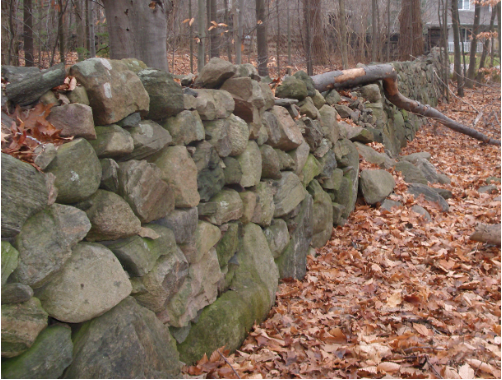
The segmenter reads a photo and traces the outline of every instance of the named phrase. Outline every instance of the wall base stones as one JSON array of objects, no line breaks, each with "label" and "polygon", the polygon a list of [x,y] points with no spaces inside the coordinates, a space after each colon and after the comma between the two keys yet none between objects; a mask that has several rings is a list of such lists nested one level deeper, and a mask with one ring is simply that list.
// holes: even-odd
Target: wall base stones
[{"label": "wall base stones", "polygon": [[[386,171],[359,172],[359,156],[386,169],[395,166],[411,182],[410,191],[447,206],[445,200],[427,182],[447,182],[422,154],[397,161],[392,159],[421,126],[421,119],[387,104],[377,83],[356,90],[353,99],[343,98],[335,91],[319,95],[306,73],[299,72],[283,81],[274,94],[251,65],[236,66],[214,57],[200,74],[194,89],[182,89],[168,73],[148,68],[138,60],[91,59],[74,65],[70,70],[81,85],[70,95],[71,105],[53,107],[54,119],[79,138],[58,148],[42,147],[38,159],[45,173],[2,153],[2,291],[2,324],[2,377],[128,378],[180,378],[180,360],[189,365],[223,345],[232,351],[238,348],[254,324],[263,321],[274,304],[279,280],[287,278],[301,279],[305,276],[307,255],[328,242],[335,226],[343,224],[355,206],[359,188],[368,203],[382,202],[395,185]],[[405,96],[436,105],[431,60],[394,63]],[[375,152],[367,143],[382,141],[388,154]],[[336,119],[340,113],[358,124],[357,128]],[[43,99],[54,103],[54,94],[48,92]],[[78,113],[76,119],[62,116]]]}]

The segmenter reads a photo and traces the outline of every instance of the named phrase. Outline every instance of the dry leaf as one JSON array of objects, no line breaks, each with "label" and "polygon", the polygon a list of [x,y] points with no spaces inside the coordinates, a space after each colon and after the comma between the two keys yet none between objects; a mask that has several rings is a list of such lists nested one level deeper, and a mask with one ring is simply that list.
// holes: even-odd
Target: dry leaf
[{"label": "dry leaf", "polygon": [[388,373],[393,373],[399,371],[399,370],[401,367],[401,365],[396,363],[390,362],[381,362],[377,367],[379,371],[382,371]]},{"label": "dry leaf", "polygon": [[422,324],[414,323],[413,324],[414,329],[422,335],[425,336],[429,336],[433,335],[433,332],[423,325]]},{"label": "dry leaf", "polygon": [[460,366],[458,370],[459,376],[463,379],[474,379],[475,377],[475,373],[473,369],[467,364],[463,364],[465,365]]}]

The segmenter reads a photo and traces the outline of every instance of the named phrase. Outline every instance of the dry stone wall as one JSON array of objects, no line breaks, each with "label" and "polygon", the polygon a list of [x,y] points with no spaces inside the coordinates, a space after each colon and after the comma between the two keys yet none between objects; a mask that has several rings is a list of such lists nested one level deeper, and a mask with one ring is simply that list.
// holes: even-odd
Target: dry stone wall
[{"label": "dry stone wall", "polygon": [[[26,377],[107,378],[180,376],[180,362],[190,364],[223,345],[230,350],[237,349],[254,323],[262,322],[273,305],[279,280],[305,276],[307,254],[328,242],[334,226],[343,224],[355,205],[359,186],[359,156],[370,157],[385,167],[396,163],[391,158],[419,128],[421,120],[386,103],[377,84],[357,89],[349,100],[334,91],[320,95],[302,71],[285,80],[275,95],[250,64],[236,66],[217,58],[210,61],[198,78],[194,88],[182,88],[170,74],[149,68],[135,59],[118,61],[96,58],[80,62],[69,69],[80,85],[67,96],[71,103],[62,106],[50,90],[39,101],[53,105],[50,121],[74,140],[55,149],[49,144],[42,147],[35,161],[43,172],[2,152],[2,376],[6,378]],[[416,62],[395,64],[404,94],[435,105],[431,59]],[[392,190],[393,184],[373,184],[383,175],[361,175],[363,195],[373,202],[382,201]],[[377,153],[365,144],[374,141],[384,142],[389,154]],[[339,116],[352,118],[358,128],[338,120]]]}]

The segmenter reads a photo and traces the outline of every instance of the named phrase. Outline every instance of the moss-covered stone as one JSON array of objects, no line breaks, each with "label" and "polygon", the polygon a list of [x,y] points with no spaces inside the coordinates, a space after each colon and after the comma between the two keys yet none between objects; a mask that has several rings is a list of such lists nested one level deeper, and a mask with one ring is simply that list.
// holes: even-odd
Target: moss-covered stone
[{"label": "moss-covered stone", "polygon": [[312,180],[320,174],[321,174],[321,165],[315,157],[311,154],[307,157],[307,161],[304,166],[302,171],[303,177],[302,184],[303,182],[304,187],[307,187]]},{"label": "moss-covered stone", "polygon": [[1,241],[1,284],[2,286],[6,283],[8,278],[12,272],[16,269],[19,263],[19,253],[10,243],[6,241]]},{"label": "moss-covered stone", "polygon": [[224,268],[235,253],[238,247],[239,240],[239,223],[229,223],[227,230],[216,246],[216,250],[218,257],[220,268]]}]

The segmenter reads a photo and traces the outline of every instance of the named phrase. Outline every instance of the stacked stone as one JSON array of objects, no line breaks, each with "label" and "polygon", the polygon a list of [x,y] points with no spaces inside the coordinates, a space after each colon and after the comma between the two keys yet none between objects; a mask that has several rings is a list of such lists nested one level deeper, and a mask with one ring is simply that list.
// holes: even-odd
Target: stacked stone
[{"label": "stacked stone", "polygon": [[[300,72],[286,79],[276,92],[277,99],[250,64],[237,66],[220,59],[212,59],[199,75],[193,89],[183,89],[168,73],[147,67],[135,59],[113,60],[94,58],[73,65],[69,71],[81,85],[68,95],[69,104],[60,105],[51,90],[40,101],[54,103],[49,120],[66,136],[76,137],[57,149],[47,143],[35,159],[42,171],[2,153],[2,358],[2,377],[180,377],[180,361],[190,363],[224,345],[231,350],[237,349],[254,323],[264,319],[273,305],[279,279],[304,277],[308,250],[324,246],[331,236],[333,226],[343,224],[355,205],[359,184],[359,155],[366,143],[386,136],[376,123],[354,128],[337,123],[337,112],[380,119],[375,112],[355,112],[358,106],[346,110],[338,107],[337,92],[319,95],[307,74]],[[366,87],[372,104],[384,104],[378,89]],[[376,157],[388,166],[389,157]]]}]

